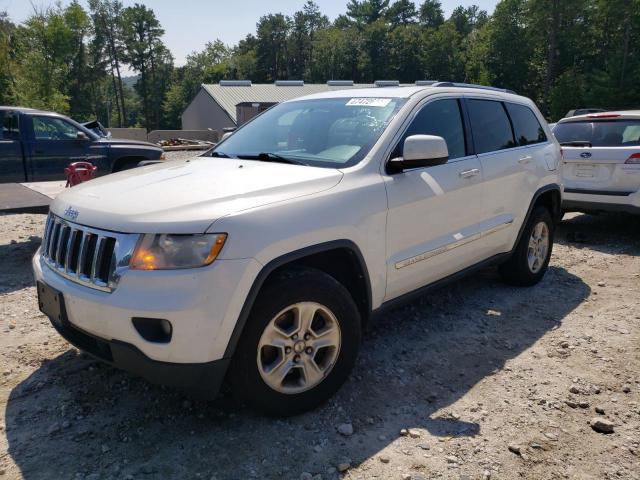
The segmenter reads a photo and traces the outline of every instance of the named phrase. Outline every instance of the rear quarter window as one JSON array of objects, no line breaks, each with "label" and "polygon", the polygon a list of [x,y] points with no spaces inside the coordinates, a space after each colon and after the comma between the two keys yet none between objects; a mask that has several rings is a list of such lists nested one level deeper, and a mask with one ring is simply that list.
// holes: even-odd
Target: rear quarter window
[{"label": "rear quarter window", "polygon": [[506,107],[513,124],[514,129],[517,142],[520,146],[524,146],[538,143],[547,142],[547,137],[543,128],[532,110],[527,106],[509,103],[505,103]]}]

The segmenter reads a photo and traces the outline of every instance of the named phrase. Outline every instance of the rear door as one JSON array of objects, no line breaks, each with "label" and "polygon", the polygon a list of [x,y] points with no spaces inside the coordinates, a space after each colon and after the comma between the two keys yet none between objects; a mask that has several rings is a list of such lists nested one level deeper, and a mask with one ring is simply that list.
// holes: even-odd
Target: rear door
[{"label": "rear door", "polygon": [[17,112],[9,111],[0,111],[0,183],[18,182],[22,182],[26,181],[26,174],[24,165],[20,132],[20,118]]},{"label": "rear door", "polygon": [[[576,145],[563,145],[563,177],[566,193],[598,194],[603,195],[625,195],[640,190],[640,119],[610,120],[588,120],[582,121],[559,123],[554,129],[554,134],[561,143]],[[580,146],[580,142],[584,142],[585,146]]]},{"label": "rear door", "polygon": [[486,220],[482,245],[488,257],[511,249],[523,222],[538,184],[538,170],[544,161],[544,155],[526,145],[522,145],[516,138],[516,134],[506,106],[500,99],[470,97],[466,100],[472,130],[475,148],[484,173],[484,207],[483,216]]},{"label": "rear door", "polygon": [[480,163],[467,142],[467,130],[459,98],[438,98],[429,100],[420,107],[404,132],[399,137],[389,158],[401,157],[404,140],[410,135],[425,134],[442,136],[448,144],[449,161],[442,165],[413,169],[384,176],[388,199],[387,234],[387,284],[386,299],[391,299],[454,273],[481,260],[482,255],[477,246],[481,231],[482,197],[482,171]]},{"label": "rear door", "polygon": [[42,115],[32,115],[29,123],[30,131],[30,140],[28,144],[29,157],[27,167],[27,173],[30,181],[40,181],[61,180],[65,178],[64,168],[73,162],[88,161],[96,165],[104,165],[107,157],[107,146],[95,141],[92,137],[88,137],[86,132],[67,120],[59,117]]}]

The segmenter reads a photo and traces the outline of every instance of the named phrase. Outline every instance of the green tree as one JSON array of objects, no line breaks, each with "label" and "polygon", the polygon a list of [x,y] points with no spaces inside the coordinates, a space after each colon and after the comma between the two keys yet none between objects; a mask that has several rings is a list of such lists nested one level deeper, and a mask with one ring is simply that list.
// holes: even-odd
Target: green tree
[{"label": "green tree", "polygon": [[259,81],[273,82],[278,79],[284,79],[289,78],[288,49],[288,39],[291,26],[291,18],[282,14],[270,14],[260,18],[257,27],[256,43],[257,69],[256,73]]},{"label": "green tree", "polygon": [[328,18],[320,12],[319,7],[313,1],[308,1],[303,8],[303,10],[295,12],[291,24],[287,48],[289,63],[288,70],[290,75],[295,78],[307,78],[309,73],[310,67],[314,60],[314,54],[313,41],[318,30],[326,28],[330,23]]},{"label": "green tree", "polygon": [[127,126],[127,113],[122,75],[123,62],[125,55],[123,20],[123,6],[119,0],[89,0],[89,7],[93,24],[94,36],[91,43],[92,53],[96,64],[101,63],[104,70],[108,70],[110,74],[118,122],[118,126],[123,127]]},{"label": "green tree", "polygon": [[134,87],[141,98],[144,115],[144,125],[149,129],[158,129],[162,123],[161,106],[165,99],[165,94],[169,88],[173,64],[173,60],[170,53],[163,43],[161,38],[165,33],[152,10],[143,5],[136,4],[132,7],[128,7],[123,10],[124,42],[127,63],[136,71],[140,73],[140,78]]},{"label": "green tree", "polygon": [[425,0],[423,4],[420,6],[419,13],[419,19],[421,24],[430,28],[436,28],[443,24],[445,20],[444,13],[442,9],[441,2],[437,0]]},{"label": "green tree", "polygon": [[164,123],[171,128],[179,128],[181,115],[188,104],[198,92],[202,84],[215,83],[230,76],[231,68],[230,62],[232,50],[219,40],[207,44],[203,51],[193,53],[187,56],[186,64],[174,70],[171,84],[166,93],[163,109],[164,115]]},{"label": "green tree", "polygon": [[533,46],[527,28],[527,8],[526,0],[503,0],[498,4],[485,33],[482,38],[487,42],[483,61],[488,72],[486,76],[487,81],[500,87],[512,89],[523,94],[531,91],[530,86],[535,75],[529,62],[533,55]]},{"label": "green tree", "polygon": [[411,0],[396,0],[388,9],[386,12],[386,17],[393,27],[406,26],[416,22],[417,12],[415,5]]},{"label": "green tree", "polygon": [[91,32],[91,22],[87,12],[74,0],[64,11],[64,20],[71,33],[71,52],[66,84],[67,92],[69,99],[69,112],[72,117],[83,120],[89,120],[95,114],[92,84],[94,80],[94,71],[91,66],[86,42]]},{"label": "green tree", "polygon": [[424,65],[423,70],[427,79],[431,79],[445,81],[463,81],[465,78],[463,56],[461,47],[463,38],[456,28],[453,22],[449,20],[436,29],[427,29],[424,34],[423,38],[422,63]]},{"label": "green tree", "polygon": [[347,4],[347,16],[358,24],[363,25],[371,24],[385,17],[390,1],[391,0],[349,0]]},{"label": "green tree", "polygon": [[413,82],[424,79],[424,70],[422,64],[423,30],[419,25],[408,25],[408,26],[394,29],[390,32],[388,37],[389,47],[389,67],[387,76],[393,79],[397,79],[403,82]]},{"label": "green tree", "polygon": [[15,85],[16,63],[14,58],[15,54],[12,47],[15,29],[15,25],[10,21],[6,12],[0,12],[0,104],[16,104],[17,96]]}]

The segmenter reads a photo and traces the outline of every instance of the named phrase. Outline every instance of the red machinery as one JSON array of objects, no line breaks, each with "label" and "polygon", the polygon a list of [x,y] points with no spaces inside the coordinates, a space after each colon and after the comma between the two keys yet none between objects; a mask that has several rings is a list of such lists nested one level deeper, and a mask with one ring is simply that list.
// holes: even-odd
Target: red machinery
[{"label": "red machinery", "polygon": [[71,187],[94,178],[98,167],[89,162],[74,162],[65,168],[64,172],[67,179],[66,187]]}]

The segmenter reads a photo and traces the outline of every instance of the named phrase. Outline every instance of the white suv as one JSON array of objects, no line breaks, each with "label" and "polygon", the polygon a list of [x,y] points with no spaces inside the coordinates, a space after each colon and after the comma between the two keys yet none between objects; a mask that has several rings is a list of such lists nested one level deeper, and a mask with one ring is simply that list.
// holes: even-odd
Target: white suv
[{"label": "white suv", "polygon": [[563,165],[562,172],[564,186],[563,209],[567,211],[595,212],[600,211],[616,211],[640,214],[640,111],[622,111],[590,114],[561,119],[552,131],[563,147]]},{"label": "white suv", "polygon": [[558,170],[561,149],[532,101],[499,89],[461,87],[450,83],[423,87],[378,88],[328,92],[279,104],[241,127],[207,156],[149,166],[96,179],[66,191],[53,202],[41,246],[33,261],[41,308],[59,332],[73,344],[107,362],[157,382],[216,392],[225,377],[243,403],[273,414],[294,414],[314,407],[329,398],[345,380],[356,359],[363,328],[375,313],[471,270],[497,263],[505,279],[516,285],[534,285],[544,276],[549,260],[562,198]]}]

